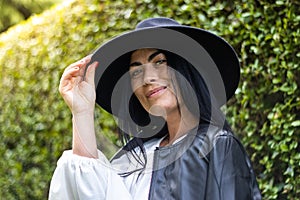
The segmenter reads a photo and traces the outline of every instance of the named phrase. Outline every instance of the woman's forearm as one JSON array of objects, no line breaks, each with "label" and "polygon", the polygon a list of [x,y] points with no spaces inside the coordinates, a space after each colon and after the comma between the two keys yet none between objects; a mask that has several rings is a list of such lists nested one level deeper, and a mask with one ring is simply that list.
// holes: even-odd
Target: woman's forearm
[{"label": "woman's forearm", "polygon": [[95,135],[94,122],[94,113],[92,112],[88,112],[90,113],[72,115],[74,116],[72,120],[73,124],[73,153],[82,156],[93,158],[98,158],[96,139]]},{"label": "woman's forearm", "polygon": [[94,80],[96,67],[98,66],[98,62],[94,62],[88,66],[87,66],[91,59],[91,55],[84,58],[70,65],[65,69],[60,81],[59,90],[60,93],[69,107],[73,115],[73,153],[82,156],[93,158],[98,158],[96,140],[94,128],[94,111],[96,95],[95,92],[95,85]]}]

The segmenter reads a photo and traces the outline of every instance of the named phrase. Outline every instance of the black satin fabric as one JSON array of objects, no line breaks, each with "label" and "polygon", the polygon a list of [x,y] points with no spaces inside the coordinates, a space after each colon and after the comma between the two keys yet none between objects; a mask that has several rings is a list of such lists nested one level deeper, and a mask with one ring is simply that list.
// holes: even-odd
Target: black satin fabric
[{"label": "black satin fabric", "polygon": [[200,128],[190,133],[180,141],[173,145],[164,147],[160,147],[155,150],[152,178],[149,195],[149,200],[260,200],[261,196],[255,176],[249,159],[244,148],[237,138],[230,132],[217,129],[211,129],[207,132],[207,127],[205,128]]}]

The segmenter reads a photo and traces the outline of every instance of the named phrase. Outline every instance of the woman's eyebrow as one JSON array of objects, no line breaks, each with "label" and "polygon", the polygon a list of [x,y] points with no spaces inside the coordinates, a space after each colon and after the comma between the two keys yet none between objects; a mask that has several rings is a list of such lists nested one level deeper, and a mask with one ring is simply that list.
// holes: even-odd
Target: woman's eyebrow
[{"label": "woman's eyebrow", "polygon": [[130,64],[129,67],[138,66],[142,65],[142,63],[140,62],[134,62]]},{"label": "woman's eyebrow", "polygon": [[158,50],[152,54],[148,57],[148,61],[150,62],[154,57],[161,53],[163,53],[159,50]]},{"label": "woman's eyebrow", "polygon": [[[148,62],[149,62],[155,57],[159,54],[163,52],[159,50],[158,50],[156,51],[149,56],[148,58]],[[138,66],[142,65],[142,63],[137,61],[138,62],[134,62],[129,65],[129,67]]]}]

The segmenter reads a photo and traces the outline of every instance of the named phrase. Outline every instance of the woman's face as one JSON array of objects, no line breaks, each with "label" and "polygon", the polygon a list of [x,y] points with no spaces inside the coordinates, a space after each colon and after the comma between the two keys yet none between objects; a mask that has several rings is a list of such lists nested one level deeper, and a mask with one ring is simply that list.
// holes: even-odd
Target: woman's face
[{"label": "woman's face", "polygon": [[131,56],[130,66],[129,71],[131,78],[132,89],[145,110],[154,115],[159,116],[165,116],[171,112],[178,111],[178,102],[174,92],[174,79],[170,78],[175,76],[174,72],[167,66],[167,62],[166,57],[163,53],[156,49],[140,49],[133,52]]}]

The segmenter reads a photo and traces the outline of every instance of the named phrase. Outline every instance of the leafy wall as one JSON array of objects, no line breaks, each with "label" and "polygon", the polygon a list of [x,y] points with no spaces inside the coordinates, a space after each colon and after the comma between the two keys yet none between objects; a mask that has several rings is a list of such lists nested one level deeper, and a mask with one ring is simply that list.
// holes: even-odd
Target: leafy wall
[{"label": "leafy wall", "polygon": [[[299,145],[300,127],[300,106],[299,25],[300,21],[298,1],[277,1],[272,3],[268,1],[242,0],[238,2],[210,0],[203,1],[183,0],[148,0],[106,1],[79,0],[59,5],[12,28],[0,35],[0,150],[2,157],[0,164],[0,193],[8,199],[46,199],[48,191],[49,183],[57,161],[63,150],[71,148],[71,114],[59,95],[57,89],[63,69],[68,65],[86,55],[106,40],[120,33],[134,28],[137,22],[147,17],[162,16],[171,17],[184,24],[196,26],[211,30],[223,37],[233,45],[239,55],[242,67],[241,81],[235,98],[230,101],[226,110],[227,117],[236,133],[241,139],[252,159],[264,199],[298,199],[300,195],[300,149]],[[101,109],[97,109],[96,114],[98,138],[102,142],[99,146],[109,157],[115,149],[109,141],[118,144],[115,132],[115,124],[112,118]]]}]

